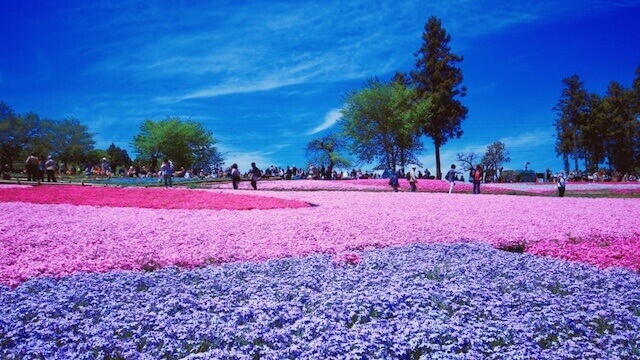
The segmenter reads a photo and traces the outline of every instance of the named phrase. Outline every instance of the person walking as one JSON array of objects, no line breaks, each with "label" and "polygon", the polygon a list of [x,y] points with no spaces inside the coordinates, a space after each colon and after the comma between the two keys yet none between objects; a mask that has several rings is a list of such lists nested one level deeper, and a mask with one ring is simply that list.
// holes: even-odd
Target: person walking
[{"label": "person walking", "polygon": [[565,193],[566,187],[566,182],[565,178],[564,173],[561,172],[558,176],[558,183],[557,181],[558,193],[559,197],[563,197]]},{"label": "person walking", "polygon": [[251,185],[255,191],[256,189],[257,191],[257,182],[260,177],[261,177],[261,173],[260,169],[256,166],[255,162],[252,162],[251,165],[251,172],[250,170],[251,176]]},{"label": "person walking", "polygon": [[49,155],[47,160],[44,165],[47,176],[47,182],[56,182],[55,173],[55,161],[53,160],[51,155]]},{"label": "person walking", "polygon": [[450,169],[445,176],[445,178],[449,183],[449,193],[450,195],[453,191],[454,186],[456,177],[460,172],[455,170],[456,168],[455,164],[452,164]]},{"label": "person walking", "polygon": [[232,181],[234,191],[238,189],[238,185],[241,179],[240,173],[238,169],[238,165],[234,163],[231,168],[230,174]]},{"label": "person walking", "polygon": [[482,169],[480,165],[478,164],[473,172],[473,178],[472,176],[473,182],[473,193],[476,194],[480,194],[480,185],[482,177]]},{"label": "person walking", "polygon": [[409,173],[408,179],[410,184],[410,191],[412,192],[416,192],[417,190],[417,184],[416,171],[415,173],[416,168],[415,165]]}]

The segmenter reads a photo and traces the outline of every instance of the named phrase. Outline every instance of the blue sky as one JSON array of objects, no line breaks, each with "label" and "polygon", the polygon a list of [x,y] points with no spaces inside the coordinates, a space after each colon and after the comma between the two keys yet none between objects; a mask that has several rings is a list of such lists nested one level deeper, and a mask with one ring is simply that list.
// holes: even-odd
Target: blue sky
[{"label": "blue sky", "polygon": [[[367,78],[389,79],[397,71],[412,71],[426,20],[437,15],[452,38],[452,51],[465,58],[461,65],[468,94],[462,101],[469,109],[468,119],[463,123],[464,136],[449,141],[441,150],[443,168],[448,167],[459,151],[483,152],[496,139],[504,142],[513,159],[504,168],[521,169],[528,160],[538,172],[550,167],[556,172],[563,164],[554,151],[555,133],[553,108],[559,99],[562,79],[577,73],[588,91],[603,94],[612,79],[630,88],[640,61],[640,0],[576,1],[372,1],[368,0],[308,2],[300,1],[71,1],[1,0],[0,99],[22,114],[31,111],[50,119],[77,118],[95,134],[96,147],[105,149],[113,142],[135,156],[130,144],[144,119],[160,120],[171,115],[200,122],[212,131],[229,165],[236,161],[245,170],[253,160],[260,166],[306,165],[304,149],[308,142],[336,129],[345,92],[360,88]],[[421,160],[430,171],[435,173],[435,154],[429,138]]]}]

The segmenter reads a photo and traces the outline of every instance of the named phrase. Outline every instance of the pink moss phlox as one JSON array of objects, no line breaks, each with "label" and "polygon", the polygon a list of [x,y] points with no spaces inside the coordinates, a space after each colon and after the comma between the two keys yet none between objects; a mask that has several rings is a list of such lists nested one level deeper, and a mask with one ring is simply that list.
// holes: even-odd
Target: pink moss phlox
[{"label": "pink moss phlox", "polygon": [[[318,205],[310,207],[246,211],[222,211],[206,209],[156,209],[129,207],[83,206],[64,204],[37,204],[22,202],[0,202],[0,279],[0,283],[14,286],[35,276],[63,276],[77,272],[103,272],[115,270],[137,270],[175,265],[189,267],[240,261],[258,261],[275,258],[302,256],[314,253],[337,254],[372,247],[400,246],[415,243],[484,242],[498,248],[521,243],[527,252],[608,267],[616,266],[639,270],[640,202],[636,199],[533,197],[432,193],[349,191],[257,191],[254,196],[262,201],[293,201]],[[113,189],[114,193],[136,204],[133,189]],[[156,194],[176,195],[170,200],[180,203],[180,190],[150,189]],[[219,192],[183,190],[202,196],[214,195],[240,196],[232,191]]]}]

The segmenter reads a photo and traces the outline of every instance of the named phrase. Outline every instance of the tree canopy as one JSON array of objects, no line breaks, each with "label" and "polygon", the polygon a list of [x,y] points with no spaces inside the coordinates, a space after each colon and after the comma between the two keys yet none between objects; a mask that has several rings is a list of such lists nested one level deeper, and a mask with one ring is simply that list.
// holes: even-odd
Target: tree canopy
[{"label": "tree canopy", "polygon": [[51,121],[47,120],[45,127],[47,129],[45,141],[50,148],[49,153],[65,163],[75,162],[79,163],[86,160],[86,154],[94,148],[95,142],[93,138],[93,134],[89,132],[87,126],[81,123],[78,119],[72,118],[69,118],[57,121]]},{"label": "tree canopy", "polygon": [[369,79],[363,89],[350,92],[345,97],[345,104],[343,109],[341,122],[343,134],[350,140],[349,146],[353,154],[361,161],[367,163],[377,162],[377,168],[387,168],[395,170],[397,166],[403,167],[409,163],[419,163],[417,156],[423,149],[414,119],[419,116],[428,116],[429,101],[414,102],[416,95],[415,90],[396,81],[390,82],[384,82],[377,79]]},{"label": "tree canopy", "polygon": [[211,131],[205,129],[200,123],[189,120],[182,120],[178,117],[169,117],[159,121],[147,119],[140,125],[140,133],[134,137],[132,145],[138,157],[150,161],[152,168],[157,169],[159,160],[166,158],[170,159],[176,167],[195,167],[209,170],[216,164],[222,162],[222,157],[215,146],[216,142]]}]

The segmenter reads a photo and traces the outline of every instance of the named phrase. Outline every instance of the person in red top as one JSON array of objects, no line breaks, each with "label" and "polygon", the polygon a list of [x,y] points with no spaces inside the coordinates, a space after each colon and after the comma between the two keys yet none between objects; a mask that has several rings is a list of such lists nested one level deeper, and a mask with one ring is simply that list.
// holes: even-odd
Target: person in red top
[{"label": "person in red top", "polygon": [[480,194],[480,185],[482,177],[482,169],[480,165],[478,164],[475,169],[473,173],[473,193],[476,194]]}]

